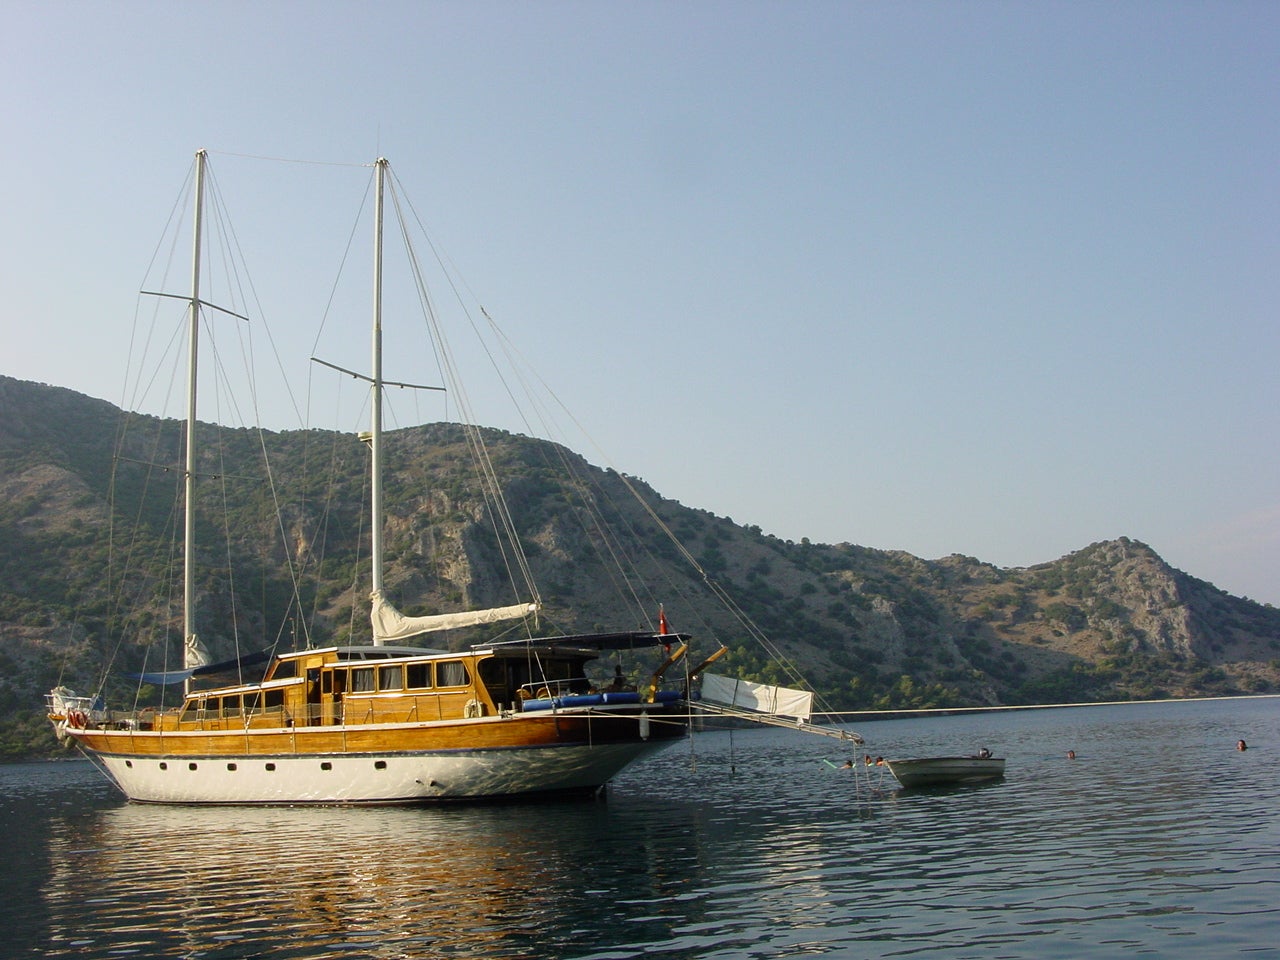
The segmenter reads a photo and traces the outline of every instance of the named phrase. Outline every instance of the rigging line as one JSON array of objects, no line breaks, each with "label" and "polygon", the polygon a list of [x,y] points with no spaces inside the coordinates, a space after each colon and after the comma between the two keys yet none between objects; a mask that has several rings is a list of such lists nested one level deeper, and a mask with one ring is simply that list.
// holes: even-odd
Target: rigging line
[{"label": "rigging line", "polygon": [[[262,325],[291,405],[300,425],[305,422],[295,393],[287,375],[284,363],[270,327],[265,321],[266,313],[248,268],[248,264],[223,195],[210,167],[206,164],[206,171],[210,185],[210,194],[217,222],[220,227],[219,237],[227,267],[227,276],[235,279],[239,292],[240,302],[253,303],[257,316],[263,319]],[[262,425],[258,402],[256,382],[250,375],[249,387],[255,413],[255,423]],[[247,286],[249,297],[243,293]]]},{"label": "rigging line", "polygon": [[[236,586],[235,564],[233,560],[229,502],[227,494],[227,481],[225,468],[218,484],[222,502],[223,542],[227,567],[227,601],[230,607],[231,630],[233,637],[233,647],[237,661],[237,674],[239,681],[243,684],[243,675],[238,662],[242,653],[240,642],[238,604],[238,592]],[[225,457],[226,451],[221,428],[219,428],[216,448],[219,463],[225,467]],[[220,410],[220,396],[215,390],[215,409]],[[188,557],[185,562],[192,563],[194,558]],[[199,632],[193,626],[192,632],[198,636]]]},{"label": "rigging line", "polygon": [[[600,544],[607,548],[612,563],[602,562],[621,599],[630,596],[630,600],[649,622],[650,615],[638,596],[635,581],[644,582],[635,563],[625,563],[621,544],[596,503],[590,491],[598,489],[586,475],[582,474],[568,452],[567,445],[563,441],[555,445],[555,458],[564,474],[569,478],[569,490],[574,491],[586,517],[574,514],[585,533],[590,533],[593,528],[600,541],[588,536],[587,540],[601,561],[605,561]],[[537,413],[544,435],[551,437],[563,434],[555,429],[543,403],[525,374],[528,364],[520,362],[519,352],[510,348],[510,343],[486,310],[480,306],[480,311],[531,406]],[[529,432],[536,433],[523,415],[524,407],[515,403]],[[621,585],[614,575],[614,570],[621,576]],[[508,395],[516,402],[508,385]],[[506,386],[506,379],[500,376]],[[544,456],[544,462],[551,462]]]},{"label": "rigging line", "polygon": [[[313,547],[308,550],[314,571],[315,590],[313,594],[312,607],[307,635],[310,639],[318,618],[322,592],[320,588],[328,544],[328,533],[339,482],[338,470],[340,441],[346,439],[346,434],[332,431],[329,447],[328,481],[322,508],[316,526],[316,537],[321,545],[318,556]],[[309,459],[311,446],[309,433],[304,445],[304,455]],[[341,380],[334,403],[341,409]],[[310,476],[309,464],[303,475]]]},{"label": "rigging line", "polygon": [[293,164],[355,168],[372,166],[371,162],[352,162],[313,160],[290,158],[225,151],[207,148],[205,152],[229,157],[268,162],[276,162]]},{"label": "rigging line", "polygon": [[[149,401],[153,389],[158,389],[163,385],[161,379],[162,368],[168,370],[169,378],[167,389],[157,402],[162,415],[171,408],[178,375],[177,365],[174,359],[181,351],[187,336],[187,319],[188,311],[184,309],[180,315],[160,355],[143,392],[138,398],[139,406]],[[139,370],[139,388],[142,384],[141,375],[143,371]]]},{"label": "rigging line", "polygon": [[[217,338],[213,334],[213,329],[206,320],[204,325],[205,343],[208,348],[208,352],[212,354],[216,382],[221,384],[226,392],[236,423],[243,425],[248,423],[240,409],[233,390],[231,378],[223,361],[222,353],[219,347]],[[215,390],[215,398],[220,399],[221,395]],[[221,426],[220,418],[216,423]],[[222,414],[220,408],[217,413]]]},{"label": "rigging line", "polygon": [[[539,594],[526,556],[483,438],[478,428],[465,430],[465,435],[485,478],[482,489],[486,489],[496,533],[499,523],[504,533],[498,535],[498,542],[510,580],[514,586],[515,578],[510,568],[513,559],[527,588],[537,598]],[[437,363],[443,364],[446,380],[457,395],[464,422],[474,425],[476,420],[470,408],[469,400],[448,349],[446,339],[408,229],[408,220],[401,205],[401,191],[397,190],[393,179],[391,195],[401,235],[419,294],[419,301],[429,329],[434,335],[431,342],[436,345]],[[445,271],[446,280],[457,297],[457,289]],[[427,235],[428,246],[435,249]]]},{"label": "rigging line", "polygon": [[[501,347],[525,394],[532,402],[547,435],[552,435],[557,432],[550,429],[550,424],[544,409],[523,373],[525,369],[533,370],[527,363],[515,362],[519,355],[482,305],[479,311],[488,323],[495,340]],[[621,561],[615,539],[610,539],[608,524],[601,524],[602,518],[598,511],[592,510],[591,497],[581,496],[580,501],[588,507],[588,513],[613,557],[614,565],[619,573],[623,573],[626,588],[637,607],[642,607],[631,579],[625,576],[624,565]],[[473,329],[479,334],[479,329],[464,300],[454,279],[458,272],[450,267],[447,259],[431,239],[410,201],[405,199],[425,237],[443,273],[447,277],[461,308],[470,321]],[[510,386],[505,377],[498,371],[499,378],[530,432],[535,433],[529,423],[528,418],[523,416],[524,407],[516,402]],[[498,365],[485,337],[478,336],[479,341],[487,354],[494,369],[498,370]],[[559,455],[562,465],[571,477],[576,473],[569,464],[564,452],[560,450]],[[638,570],[633,562],[631,571],[638,576]],[[593,541],[592,546],[599,554],[599,549]],[[554,397],[554,392],[547,388],[548,392]]]},{"label": "rigging line", "polygon": [[721,603],[749,632],[787,671],[793,681],[804,685],[803,678],[794,667],[734,600],[710,575],[659,515],[653,507],[640,493],[631,479],[621,472],[617,472],[620,479],[641,507],[690,565],[703,579],[712,593]]},{"label": "rigging line", "polygon": [[[527,369],[542,386],[548,396],[588,440],[608,464],[609,459],[579,421],[573,415],[546,381],[542,379],[486,311],[481,307],[481,312],[489,322],[491,330],[516,368]],[[697,561],[637,490],[625,474],[615,468],[615,472],[629,491],[691,566],[705,578],[707,574]],[[526,393],[532,397],[532,392],[526,388]],[[544,426],[548,423],[543,416]]]},{"label": "rigging line", "polygon": [[[293,557],[287,548],[287,533],[284,529],[278,488],[276,484],[264,430],[262,426],[256,381],[253,345],[252,326],[246,331],[237,326],[236,333],[240,346],[245,376],[249,386],[249,393],[263,464],[269,486],[282,544],[285,548],[286,566],[294,596],[298,596],[299,583]],[[238,421],[247,422],[236,401],[236,394],[212,328],[206,325],[208,336],[214,358],[218,382],[222,383]],[[212,206],[225,229],[222,235],[232,240],[237,253],[240,253],[234,232],[219,199]],[[254,302],[260,313],[261,304],[246,271],[246,280]],[[295,397],[286,380],[286,388],[296,414],[301,417]],[[271,341],[277,364],[283,370],[279,352]],[[241,253],[238,262],[235,257],[231,257],[229,263],[244,262]],[[224,242],[221,247],[225,255],[231,251]],[[236,628],[237,639],[236,652],[240,653],[237,621]],[[234,274],[239,282],[239,271],[230,270],[229,275]],[[223,394],[219,393],[215,395],[220,402]],[[269,341],[270,328],[265,325]],[[248,300],[241,292],[241,300]],[[243,289],[243,281],[237,285]],[[226,474],[224,470],[223,477],[225,482]]]},{"label": "rigging line", "polygon": [[830,709],[825,697],[808,683],[794,663],[777,644],[773,643],[766,634],[737,603],[729,593],[715,581],[708,579],[707,582],[744,627],[748,628],[752,636],[774,659],[785,672],[793,683],[814,693],[815,701],[824,713]]},{"label": "rigging line", "polygon": [[[359,605],[360,589],[360,568],[361,550],[363,546],[366,520],[373,521],[366,512],[369,507],[372,465],[372,456],[366,456],[363,460],[365,465],[363,487],[366,493],[361,498],[356,541],[357,545],[356,554],[352,567],[352,602],[350,606],[348,633],[349,638],[354,635],[356,610]],[[372,634],[372,624],[370,620],[370,630]]]},{"label": "rigging line", "polygon": [[366,189],[362,197],[350,232],[321,318],[321,322],[312,345],[311,356],[317,355],[319,343],[330,315],[341,279],[354,244],[357,231],[373,187],[374,178],[370,176],[366,183]]},{"label": "rigging line", "polygon": [[[674,535],[670,529],[653,510],[643,498],[639,497],[638,493],[632,484],[627,480],[623,474],[619,473],[628,487],[633,496],[638,500],[644,508],[659,526],[659,527],[693,567],[693,568],[701,573],[704,579],[710,582],[707,573],[683,545]],[[449,282],[451,287],[454,291],[455,296],[459,301],[462,307],[464,313],[470,320],[474,330],[476,325],[474,320],[462,299],[458,291],[457,285],[453,283],[454,272],[449,270],[440,251],[431,240],[430,236],[422,225],[421,220],[413,206],[411,201],[406,198],[406,202],[413,213],[429,245],[436,257],[437,261]],[[518,355],[518,351],[511,347],[510,343],[492,321],[492,319],[482,307],[481,312],[485,319],[489,321],[491,327],[497,336],[499,342],[503,344],[508,348],[506,351],[509,357],[513,355]],[[553,390],[540,378],[538,378],[543,385],[549,395],[553,398],[563,411],[568,412]],[[490,358],[490,362],[496,367],[497,366],[492,353],[489,349],[487,342],[484,338],[480,338],[481,343]],[[507,390],[509,397],[511,394],[510,386],[503,377],[499,374],[501,380]],[[458,390],[460,402],[465,404],[465,400],[466,396],[464,392]],[[397,212],[400,212],[399,192],[395,192]],[[529,365],[512,364],[516,370],[523,369]],[[570,418],[576,423],[581,431],[582,428],[581,424],[569,414]],[[405,231],[403,216],[401,216],[402,232]],[[532,395],[526,383],[526,395]],[[741,621],[741,610],[739,609],[737,615]],[[585,430],[582,430],[583,434],[588,436]],[[474,420],[474,417],[469,416],[468,419]],[[443,337],[439,334],[438,335],[443,342]],[[721,596],[722,602],[724,602],[723,596]],[[598,445],[595,445],[598,451]],[[528,369],[533,370],[529,366]],[[730,607],[731,611],[734,607]]]},{"label": "rigging line", "polygon": [[[319,556],[310,550],[316,589],[311,601],[311,612],[305,630],[308,645],[315,638],[316,624],[320,617],[321,589],[325,560],[328,556],[329,526],[334,514],[334,505],[339,486],[339,443],[348,437],[343,431],[334,430],[330,439],[329,450],[328,484],[326,484],[324,506],[316,523],[316,533],[321,545]],[[357,599],[355,578],[360,566],[360,537],[364,528],[364,498],[357,498],[361,505],[360,525],[356,537],[356,557],[352,567],[352,598],[351,623],[348,627],[348,635],[354,623]],[[334,419],[337,423],[342,417],[344,378],[338,378],[338,388],[334,394]],[[369,409],[370,394],[364,389],[360,410],[356,413],[357,419],[363,419]],[[311,408],[310,398],[315,382],[312,365],[308,364],[307,411]],[[306,460],[310,462],[310,433],[305,444]],[[303,476],[311,475],[308,469],[303,471]],[[351,433],[359,433],[357,428]]]},{"label": "rigging line", "polygon": [[[137,582],[134,595],[126,596],[126,587],[134,569],[134,557],[143,541],[142,533],[144,526],[142,519],[152,472],[156,469],[153,464],[148,464],[149,469],[139,499],[131,536],[122,561],[123,567],[118,570],[119,582],[109,579],[108,584],[113,601],[108,616],[108,631],[115,634],[115,643],[109,656],[103,666],[102,683],[104,683],[120,653],[126,636],[137,627],[136,620],[144,604],[155,606],[154,597],[147,598],[152,581],[145,571],[157,568],[168,569],[168,564],[156,563],[156,558],[162,551],[166,541],[161,537],[156,538],[151,563],[139,561]],[[116,511],[113,500],[108,536],[114,550],[116,523]],[[170,529],[177,507],[177,499],[171,499],[169,515],[161,529]],[[117,483],[119,466],[117,461],[113,466],[112,486],[113,496],[118,489]],[[122,420],[132,421],[145,419],[139,415],[122,411]],[[159,442],[163,424],[156,420],[155,436]],[[161,613],[162,622],[167,621],[167,614]],[[128,433],[127,427],[120,432]]]},{"label": "rigging line", "polygon": [[[577,428],[607,464],[612,467],[610,460],[599,445],[586,430],[582,423],[575,417],[544,378],[542,378],[487,313],[482,308],[482,312],[490,324],[491,330],[504,346],[504,351],[510,357],[519,358],[521,362],[520,367],[528,370],[559,409]],[[698,562],[647,502],[642,498],[625,473],[613,468],[617,475],[627,487],[632,496],[636,499],[687,561],[700,573],[705,577],[706,573]]]},{"label": "rigging line", "polygon": [[[139,289],[145,287],[158,258],[166,236],[170,236],[170,229],[173,228],[170,241],[169,254],[166,263],[171,267],[174,261],[176,247],[179,240],[179,230],[173,225],[182,218],[180,211],[188,208],[191,191],[194,185],[195,160],[188,169],[186,180],[180,190],[143,276]],[[138,310],[135,304],[134,322],[131,330],[126,371],[133,370],[138,330]],[[129,384],[127,374],[122,386],[121,409],[136,409],[136,396],[132,403],[126,400]],[[153,309],[151,328],[153,334],[160,308],[158,302]],[[138,362],[139,377],[145,364],[145,352]],[[162,275],[162,287],[167,286],[168,272],[168,267]],[[150,343],[150,335],[145,342]],[[138,304],[142,303],[139,296]]]},{"label": "rigging line", "polygon": [[[301,572],[298,568],[293,552],[289,548],[289,539],[285,524],[282,505],[274,471],[266,442],[266,432],[260,428],[256,431],[261,451],[276,522],[292,592],[290,603],[291,609],[295,600],[301,610]],[[310,638],[308,624],[303,619],[302,628],[310,645]],[[276,644],[272,646],[273,653]]]},{"label": "rigging line", "polygon": [[[125,587],[134,567],[134,557],[143,540],[145,506],[151,484],[151,478],[157,468],[152,464],[148,464],[148,469],[138,501],[132,532],[119,573],[119,591],[112,587],[115,598],[113,619],[123,616],[127,607]],[[145,593],[150,580],[145,571],[153,566],[164,545],[163,539],[156,539],[151,565],[139,560],[139,576],[135,596],[128,598],[135,613],[119,622],[118,633],[111,655],[104,664],[103,683],[119,655],[126,635],[138,613],[146,602]],[[128,422],[150,419],[154,422],[153,453],[163,441],[165,430],[164,421],[154,418],[145,418],[141,415],[122,412],[122,417]],[[178,488],[175,487],[170,503],[168,516],[161,529],[172,529],[179,502]],[[126,425],[120,432],[121,443],[129,431]],[[113,464],[113,477],[118,476],[119,462]],[[114,514],[112,515],[110,536],[114,537]]]},{"label": "rigging line", "polygon": [[[575,495],[582,508],[581,515],[576,511],[571,512],[587,535],[587,541],[601,563],[620,598],[633,604],[637,610],[644,611],[645,606],[641,601],[635,585],[636,580],[643,583],[635,563],[624,563],[625,554],[622,544],[597,503],[592,491],[601,489],[592,483],[588,474],[580,471],[563,446],[556,445],[556,453],[560,468],[569,478],[569,488]],[[601,491],[608,501],[607,491]],[[647,613],[643,613],[647,623],[649,618]]]},{"label": "rigging line", "polygon": [[[473,455],[484,465],[485,481],[491,501],[491,518],[501,546],[503,542],[502,535],[497,532],[499,522],[511,548],[511,552],[528,588],[537,600],[539,595],[530,567],[525,556],[515,524],[504,496],[486,444],[479,426],[464,426],[464,434],[472,445]],[[504,546],[501,550],[509,578],[515,584],[507,551]]]},{"label": "rigging line", "polygon": [[[288,549],[288,539],[284,524],[279,493],[262,423],[256,381],[254,374],[253,325],[249,324],[246,329],[236,326],[236,334],[239,341],[250,393],[250,397],[262,461],[272,500],[272,504],[284,552],[285,562],[294,599],[299,596],[299,580],[292,553]],[[263,323],[279,369],[283,375],[283,367],[280,355],[271,336],[269,325]],[[234,243],[236,251],[243,264],[244,258],[233,228],[227,218],[228,235]],[[262,310],[260,301],[246,270],[246,277],[253,301],[261,315]],[[286,377],[286,389],[296,414],[301,417],[293,391],[288,386]],[[227,386],[229,396],[235,398],[228,379]],[[240,653],[239,644],[237,639],[237,657]],[[218,356],[215,340],[215,357]]]},{"label": "rigging line", "polygon": [[[581,493],[581,501],[625,581],[634,603],[643,610],[646,621],[652,629],[650,609],[657,601],[632,552],[626,549],[619,533],[625,533],[631,543],[653,561],[655,570],[664,571],[664,565],[660,564],[635,526],[630,522],[621,506],[612,496],[607,483],[593,478],[589,470],[580,469],[585,461],[570,456],[564,447],[557,447],[557,454],[562,467],[578,486]],[[641,605],[634,583],[639,583],[651,599],[649,606]],[[603,508],[607,505],[612,512],[613,521],[607,519]],[[667,575],[667,582],[674,587],[674,581]],[[633,497],[638,496],[637,492],[632,490]]]},{"label": "rigging line", "polygon": [[[513,404],[528,428],[528,422],[493,356],[487,341],[481,334],[466,300],[462,297],[456,281],[461,275],[432,239],[410,198],[399,187],[399,179],[392,173],[392,196],[406,249],[410,251],[410,261],[418,284],[420,300],[424,307],[432,342],[436,349],[437,362],[447,369],[452,391],[456,396],[460,417],[464,423],[478,424],[469,396],[452,360],[443,328],[439,321],[427,286],[422,276],[420,263],[415,253],[401,205],[402,196],[456,301]],[[520,539],[514,532],[514,525],[502,499],[500,486],[494,476],[491,481],[504,514],[503,523],[511,532],[507,535],[527,585],[537,595],[537,590]],[[487,462],[487,450],[481,463]],[[492,474],[491,462],[487,469]]]},{"label": "rigging line", "polygon": [[[151,476],[155,469],[154,462],[147,462],[148,468],[139,494],[131,529],[131,536],[122,548],[123,555],[116,561],[116,518],[119,507],[119,491],[121,462],[118,457],[113,460],[110,485],[109,526],[108,534],[112,559],[112,565],[108,583],[114,603],[111,613],[112,622],[122,617],[125,611],[125,588],[134,566],[135,553],[141,548],[143,525],[143,514],[149,493]],[[152,451],[153,455],[159,445],[164,426],[158,420],[152,433],[153,439]],[[122,411],[121,420],[125,424],[141,419],[140,415]],[[120,428],[117,449],[122,448],[129,429],[127,425]],[[123,640],[122,632],[117,644]]]}]

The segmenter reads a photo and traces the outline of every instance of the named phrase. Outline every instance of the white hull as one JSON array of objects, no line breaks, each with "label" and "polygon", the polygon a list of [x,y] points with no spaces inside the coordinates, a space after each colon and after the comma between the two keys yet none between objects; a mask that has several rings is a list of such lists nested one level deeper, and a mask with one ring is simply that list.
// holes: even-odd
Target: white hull
[{"label": "white hull", "polygon": [[523,747],[385,755],[350,755],[210,757],[175,756],[151,757],[98,754],[98,760],[129,798],[139,802],[206,804],[350,804],[415,803],[456,799],[526,796],[552,792],[587,791],[605,784],[627,764],[674,741],[657,740],[634,743]]}]

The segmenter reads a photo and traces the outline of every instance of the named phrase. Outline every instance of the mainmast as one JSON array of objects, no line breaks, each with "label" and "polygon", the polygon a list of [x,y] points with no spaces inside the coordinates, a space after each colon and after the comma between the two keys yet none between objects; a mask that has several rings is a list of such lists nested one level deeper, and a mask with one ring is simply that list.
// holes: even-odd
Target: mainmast
[{"label": "mainmast", "polygon": [[[371,592],[376,597],[381,596],[383,588],[383,570],[384,548],[383,544],[382,431],[383,380],[382,373],[382,278],[383,256],[383,205],[385,172],[388,164],[386,158],[378,158],[375,163],[375,184],[373,304],[371,403],[371,531]],[[383,640],[375,636],[374,645],[382,646]]]},{"label": "mainmast", "polygon": [[[185,527],[184,534],[184,597],[183,602],[184,646],[183,669],[203,665],[205,659],[195,629],[195,519],[194,500],[196,480],[197,377],[200,309],[200,278],[204,183],[207,152],[202,149],[196,152],[195,191],[195,205],[193,223],[193,248],[188,340],[188,374],[184,492]],[[189,691],[191,682],[188,678],[186,685]]]}]

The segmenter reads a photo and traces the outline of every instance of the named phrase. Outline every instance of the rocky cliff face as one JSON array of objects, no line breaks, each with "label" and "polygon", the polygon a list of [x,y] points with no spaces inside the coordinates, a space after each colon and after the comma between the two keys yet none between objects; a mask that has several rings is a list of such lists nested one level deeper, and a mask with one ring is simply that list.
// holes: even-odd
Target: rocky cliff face
[{"label": "rocky cliff face", "polygon": [[[796,665],[835,709],[1068,701],[1133,697],[1280,691],[1280,612],[1227,594],[1166,564],[1150,546],[1125,538],[1094,544],[1057,560],[1025,569],[1001,569],[966,556],[930,560],[848,544],[794,544],[662,498],[641,482],[591,467],[577,454],[540,441],[487,431],[483,434],[546,605],[546,631],[582,632],[652,627],[661,602],[675,626],[734,648],[727,669],[759,679],[784,680],[783,661]],[[130,458],[113,464],[111,451],[121,414],[109,405],[66,391],[0,377],[0,662],[0,713],[32,707],[60,676],[87,685],[145,662],[154,667],[176,635],[177,597],[167,572],[175,553],[174,475],[142,464],[177,458],[178,425],[148,421],[128,435]],[[200,633],[217,655],[291,640],[299,630],[320,643],[366,638],[367,508],[364,504],[364,449],[351,437],[305,432],[258,436],[231,430],[219,439],[219,469],[249,478],[264,444],[272,456],[274,485],[242,483],[230,516],[203,524]],[[466,433],[457,425],[435,424],[390,435],[386,579],[394,602],[409,614],[512,602],[512,556],[499,547],[500,506],[474,487]],[[202,493],[210,510],[223,501],[222,488]]]}]

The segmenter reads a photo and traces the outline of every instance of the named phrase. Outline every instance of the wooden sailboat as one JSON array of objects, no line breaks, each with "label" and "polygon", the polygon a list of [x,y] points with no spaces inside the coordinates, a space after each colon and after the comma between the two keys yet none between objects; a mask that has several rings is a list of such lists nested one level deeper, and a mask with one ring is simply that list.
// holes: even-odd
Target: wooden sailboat
[{"label": "wooden sailboat", "polygon": [[[686,735],[690,710],[686,686],[664,682],[663,675],[687,648],[689,636],[659,631],[540,637],[485,644],[460,653],[402,645],[405,640],[431,631],[508,619],[533,618],[537,600],[502,608],[418,618],[401,616],[382,595],[382,470],[381,243],[385,159],[375,169],[375,264],[372,374],[368,378],[372,401],[372,645],[320,647],[270,655],[258,681],[196,689],[193,680],[216,673],[195,632],[193,491],[196,480],[196,375],[198,319],[201,310],[200,269],[205,153],[196,157],[195,220],[190,312],[185,477],[184,675],[188,690],[177,709],[111,712],[99,701],[60,687],[48,695],[49,716],[61,736],[68,737],[135,801],[191,804],[410,803],[443,800],[536,796],[597,790],[628,764]],[[651,647],[657,668],[652,678],[602,687],[588,677],[586,666],[606,651]]]}]

